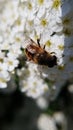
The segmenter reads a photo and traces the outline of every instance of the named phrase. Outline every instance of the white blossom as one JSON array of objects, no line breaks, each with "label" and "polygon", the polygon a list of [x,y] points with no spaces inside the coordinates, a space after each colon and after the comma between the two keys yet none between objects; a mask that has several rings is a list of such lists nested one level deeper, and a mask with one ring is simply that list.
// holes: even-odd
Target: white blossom
[{"label": "white blossom", "polygon": [[10,76],[7,70],[7,65],[4,63],[0,63],[0,88],[6,88],[7,87],[7,83],[10,79]]},{"label": "white blossom", "polygon": [[13,71],[15,67],[17,67],[19,62],[16,58],[12,57],[8,57],[4,59],[4,61],[6,64],[8,68],[8,71]]},{"label": "white blossom", "polygon": [[[5,2],[3,10],[1,7],[0,18],[0,88],[4,88],[7,87],[8,83],[11,79],[12,75],[16,76],[17,74],[18,78],[18,83],[20,87],[19,87],[21,91],[26,93],[26,95],[36,98],[42,95],[46,92],[48,92],[50,98],[52,99],[56,97],[59,92],[61,88],[67,80],[73,80],[73,28],[73,12],[72,10],[73,4],[72,0],[71,1],[67,0],[35,0],[14,0],[10,1],[7,1],[7,3]],[[25,56],[25,48],[31,43],[30,41],[30,37],[37,45],[37,38],[40,38],[40,47],[44,47],[45,44],[45,50],[49,53],[53,53],[50,55],[56,55],[57,59],[57,65],[51,68],[33,63],[30,61],[27,62]],[[51,86],[50,88],[50,81],[52,85]]]},{"label": "white blossom", "polygon": [[[22,73],[21,74],[18,70],[18,74],[20,77],[20,88],[22,92],[26,92],[26,95],[30,96],[34,98],[36,98],[43,94],[45,90],[45,93],[48,89],[48,87],[45,83],[44,81],[43,83],[43,81],[38,74],[37,69],[36,67],[38,66],[34,65],[34,67],[32,63],[31,66],[30,64],[28,70],[24,69],[22,69]],[[33,68],[34,71],[32,71],[32,66]],[[39,81],[40,79],[40,83]]]},{"label": "white blossom", "polygon": [[53,117],[49,116],[46,114],[41,114],[39,118],[38,117],[38,122],[37,122],[39,130],[41,129],[42,130],[49,130],[47,129],[53,130],[57,130],[57,128],[54,120]]}]

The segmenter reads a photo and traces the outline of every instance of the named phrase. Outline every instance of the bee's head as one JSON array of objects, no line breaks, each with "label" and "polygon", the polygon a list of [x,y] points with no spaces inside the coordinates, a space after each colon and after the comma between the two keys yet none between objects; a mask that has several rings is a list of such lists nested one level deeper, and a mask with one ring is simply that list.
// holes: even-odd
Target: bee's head
[{"label": "bee's head", "polygon": [[54,54],[50,59],[48,63],[48,67],[55,67],[53,66],[57,65],[57,58]]}]

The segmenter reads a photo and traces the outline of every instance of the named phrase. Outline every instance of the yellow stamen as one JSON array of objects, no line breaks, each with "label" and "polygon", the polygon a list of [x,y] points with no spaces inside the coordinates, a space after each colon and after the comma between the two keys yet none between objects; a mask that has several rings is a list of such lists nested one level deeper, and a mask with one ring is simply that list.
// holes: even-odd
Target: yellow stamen
[{"label": "yellow stamen", "polygon": [[41,5],[44,3],[44,0],[38,0],[38,4]]},{"label": "yellow stamen", "polygon": [[21,41],[19,37],[17,37],[15,38],[16,42],[20,42]]},{"label": "yellow stamen", "polygon": [[0,78],[0,82],[1,82],[5,83],[6,81],[2,78]]},{"label": "yellow stamen", "polygon": [[50,47],[52,43],[51,42],[49,39],[45,44],[46,45],[49,47]]},{"label": "yellow stamen", "polygon": [[53,4],[53,8],[58,9],[58,8],[61,4],[61,1],[59,0],[54,0]]},{"label": "yellow stamen", "polygon": [[20,26],[21,24],[21,20],[18,18],[15,23],[16,25]]},{"label": "yellow stamen", "polygon": [[64,45],[60,45],[62,44],[58,45],[58,47],[60,50],[64,50]]},{"label": "yellow stamen", "polygon": [[70,56],[69,60],[72,62],[73,62],[73,56]]},{"label": "yellow stamen", "polygon": [[31,27],[33,25],[33,21],[31,20],[29,20],[28,23]]},{"label": "yellow stamen", "polygon": [[58,68],[60,70],[64,70],[64,65],[59,65]]},{"label": "yellow stamen", "polygon": [[63,24],[66,25],[68,25],[70,23],[70,19],[66,18],[63,20]]},{"label": "yellow stamen", "polygon": [[37,84],[37,82],[33,82],[33,85],[36,86]]},{"label": "yellow stamen", "polygon": [[31,2],[28,2],[28,9],[31,10],[32,9],[32,5]]},{"label": "yellow stamen", "polygon": [[0,62],[3,62],[3,60],[4,59],[0,58]]},{"label": "yellow stamen", "polygon": [[13,65],[13,62],[11,61],[7,62],[10,64],[8,65]]},{"label": "yellow stamen", "polygon": [[46,19],[42,19],[41,21],[41,25],[45,27],[47,24],[47,20]]},{"label": "yellow stamen", "polygon": [[66,36],[70,36],[72,34],[72,30],[68,29],[70,28],[65,28],[63,31],[63,32]]}]

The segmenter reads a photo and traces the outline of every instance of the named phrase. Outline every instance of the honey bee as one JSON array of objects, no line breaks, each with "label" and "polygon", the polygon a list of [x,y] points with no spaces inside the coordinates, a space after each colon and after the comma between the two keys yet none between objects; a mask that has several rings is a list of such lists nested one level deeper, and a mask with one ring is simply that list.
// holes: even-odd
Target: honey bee
[{"label": "honey bee", "polygon": [[37,64],[40,65],[44,65],[50,67],[55,67],[53,66],[57,65],[57,57],[54,55],[56,54],[52,55],[54,52],[49,53],[45,50],[45,46],[42,48],[40,45],[40,39],[37,39],[37,43],[39,44],[36,44],[31,38],[30,40],[30,44],[26,46],[28,47],[25,48],[25,53],[28,60],[32,61]]}]

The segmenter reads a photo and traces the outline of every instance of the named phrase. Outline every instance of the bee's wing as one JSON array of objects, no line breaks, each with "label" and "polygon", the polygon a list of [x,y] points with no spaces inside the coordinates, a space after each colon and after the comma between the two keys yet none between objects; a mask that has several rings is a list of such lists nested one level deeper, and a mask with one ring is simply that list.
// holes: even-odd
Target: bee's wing
[{"label": "bee's wing", "polygon": [[24,48],[26,48],[30,43],[31,45],[31,40],[29,39],[24,39],[23,49]]},{"label": "bee's wing", "polygon": [[27,48],[31,54],[36,54],[38,50],[38,48],[32,45],[28,46]]},{"label": "bee's wing", "polygon": [[35,44],[35,42],[29,37],[25,37],[24,42],[23,48],[25,48],[29,45],[31,44]]}]

